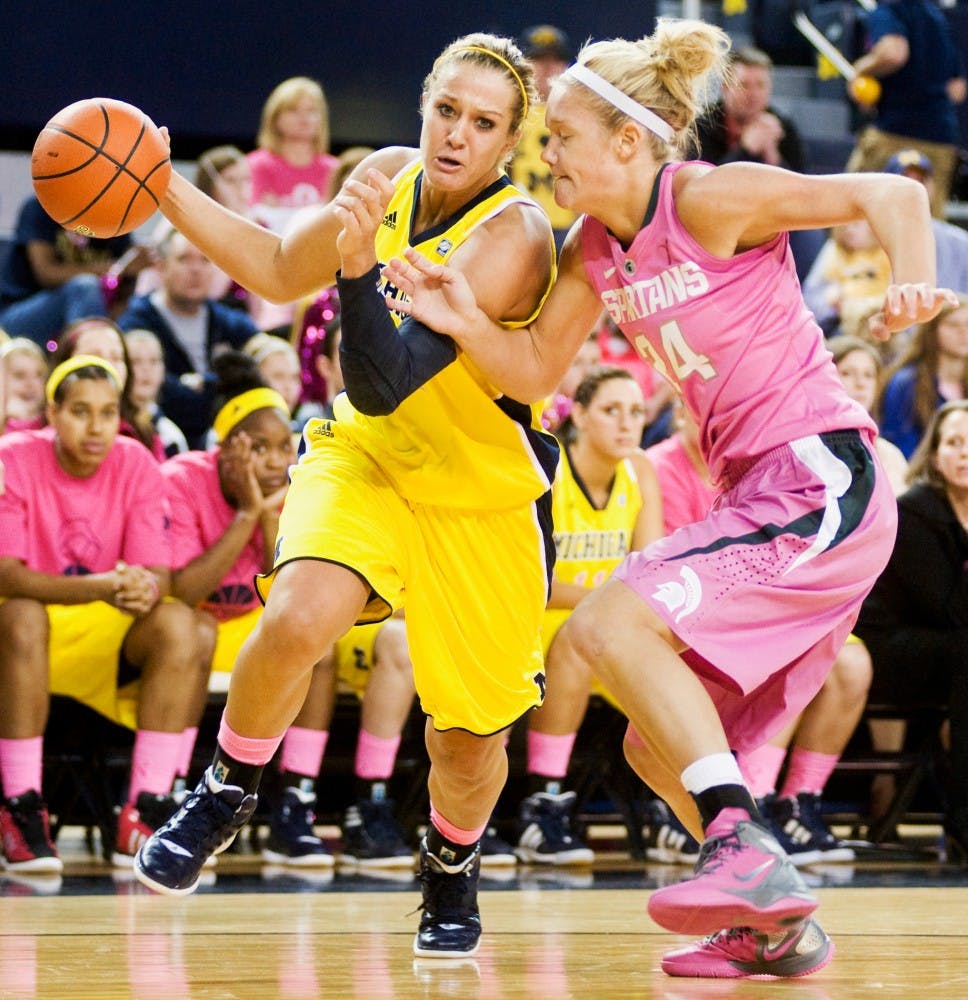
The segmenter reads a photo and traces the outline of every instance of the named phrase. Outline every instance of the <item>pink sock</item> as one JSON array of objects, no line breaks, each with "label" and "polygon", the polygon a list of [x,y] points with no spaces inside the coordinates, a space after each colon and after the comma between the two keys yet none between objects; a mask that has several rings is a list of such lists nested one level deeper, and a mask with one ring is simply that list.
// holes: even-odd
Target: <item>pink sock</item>
[{"label": "pink sock", "polygon": [[566,776],[576,734],[551,735],[529,730],[527,736],[527,773],[552,778],[562,778]]},{"label": "pink sock", "polygon": [[135,737],[132,759],[129,796],[129,801],[136,802],[139,794],[145,792],[157,795],[165,795],[171,790],[182,751],[183,732],[173,733],[143,730],[138,730]]},{"label": "pink sock", "polygon": [[759,799],[776,790],[776,782],[786,755],[786,749],[767,743],[752,751],[738,754],[738,760],[742,774],[753,797]]},{"label": "pink sock", "polygon": [[219,745],[227,755],[240,763],[255,766],[263,766],[271,760],[286,734],[268,738],[254,738],[244,737],[234,732],[228,724],[223,713],[221,721],[217,740]]},{"label": "pink sock", "polygon": [[388,780],[392,775],[401,739],[399,735],[393,738],[381,738],[361,728],[359,732],[355,758],[354,773],[356,777],[365,780]]},{"label": "pink sock", "polygon": [[0,778],[2,782],[4,795],[8,798],[15,798],[31,790],[40,793],[42,784],[43,736],[23,739],[0,739]]},{"label": "pink sock", "polygon": [[182,731],[182,740],[181,749],[176,774],[180,777],[185,777],[188,773],[191,763],[192,756],[198,732],[198,727],[189,727]]},{"label": "pink sock", "polygon": [[834,755],[811,751],[794,746],[781,794],[785,797],[793,797],[802,792],[820,795],[824,788],[839,759],[839,755]]},{"label": "pink sock", "polygon": [[281,771],[315,779],[319,773],[329,735],[328,731],[322,731],[292,726],[287,731],[283,739],[280,766]]},{"label": "pink sock", "polygon": [[487,827],[486,823],[474,830],[465,830],[454,825],[436,811],[431,803],[430,818],[432,824],[445,839],[457,844],[466,845],[474,844],[480,839]]}]

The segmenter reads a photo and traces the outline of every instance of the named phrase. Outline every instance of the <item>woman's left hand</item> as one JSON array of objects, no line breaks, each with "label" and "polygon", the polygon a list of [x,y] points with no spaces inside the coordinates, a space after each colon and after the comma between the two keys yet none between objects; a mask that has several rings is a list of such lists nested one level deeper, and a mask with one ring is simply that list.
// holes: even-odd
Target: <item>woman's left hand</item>
[{"label": "woman's left hand", "polygon": [[923,283],[913,284],[892,284],[887,289],[882,309],[870,318],[869,327],[871,334],[875,339],[885,341],[894,333],[914,325],[926,322],[936,316],[945,305],[957,306],[959,302],[956,293],[949,289],[933,287]]},{"label": "woman's left hand", "polygon": [[384,218],[386,210],[394,191],[391,181],[380,171],[368,169],[366,182],[351,179],[346,182],[331,203],[336,215],[343,227],[337,239],[337,246],[341,256],[341,275],[346,278],[360,277],[373,268],[377,262],[374,245],[375,236]]}]

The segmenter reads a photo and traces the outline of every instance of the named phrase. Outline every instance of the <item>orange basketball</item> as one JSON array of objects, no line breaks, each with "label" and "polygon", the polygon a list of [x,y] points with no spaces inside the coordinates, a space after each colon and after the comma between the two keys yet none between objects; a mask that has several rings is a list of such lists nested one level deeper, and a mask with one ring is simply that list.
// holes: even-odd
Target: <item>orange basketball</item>
[{"label": "orange basketball", "polygon": [[58,112],[45,126],[34,144],[31,161],[33,187],[43,208],[59,225],[83,235],[106,239],[134,231],[155,213],[167,188],[172,170],[168,146],[157,127],[143,112],[130,104],[107,98],[94,98],[76,102]]}]

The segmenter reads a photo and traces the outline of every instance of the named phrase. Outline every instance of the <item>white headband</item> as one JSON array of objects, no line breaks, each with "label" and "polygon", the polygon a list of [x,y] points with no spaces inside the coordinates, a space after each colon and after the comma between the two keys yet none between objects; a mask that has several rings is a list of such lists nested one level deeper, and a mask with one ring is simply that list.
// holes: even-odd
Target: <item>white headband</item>
[{"label": "white headband", "polygon": [[666,142],[672,142],[675,132],[671,125],[649,109],[639,103],[583,64],[574,62],[565,72],[564,76],[573,78],[583,84],[618,109],[645,127]]}]

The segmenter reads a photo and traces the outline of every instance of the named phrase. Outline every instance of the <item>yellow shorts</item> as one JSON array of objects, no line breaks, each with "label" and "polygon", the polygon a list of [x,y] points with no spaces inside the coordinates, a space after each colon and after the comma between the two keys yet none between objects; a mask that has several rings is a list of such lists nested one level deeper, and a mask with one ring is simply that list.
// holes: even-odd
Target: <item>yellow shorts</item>
[{"label": "yellow shorts", "polygon": [[336,644],[335,651],[337,681],[340,690],[347,691],[362,699],[370,679],[375,659],[374,652],[375,641],[384,623],[376,623],[355,626]]},{"label": "yellow shorts", "polygon": [[[550,608],[545,610],[541,627],[541,636],[543,655],[547,660],[552,643],[558,632],[571,613],[572,609],[558,608]],[[600,682],[597,678],[593,677],[590,690],[592,694],[599,695],[619,711],[623,711],[617,700]]]},{"label": "yellow shorts", "polygon": [[113,721],[132,729],[137,729],[137,698],[139,682],[135,680],[119,688],[118,680],[123,642],[134,621],[132,616],[104,602],[99,601],[80,605],[46,605],[50,628],[49,651],[49,693],[67,696],[90,707]]},{"label": "yellow shorts", "polygon": [[372,595],[359,624],[378,621],[406,604],[408,641],[420,703],[439,731],[458,727],[482,736],[501,731],[542,700],[543,668],[538,630],[547,596],[550,507],[546,501],[502,511],[470,511],[409,503],[398,494],[375,461],[350,442],[334,421],[313,421],[306,432],[307,450],[295,468],[281,517],[273,572],[257,582],[264,598],[279,567],[298,559],[320,559],[346,566],[368,582]]},{"label": "yellow shorts", "polygon": [[231,673],[239,651],[260,618],[263,610],[260,606],[232,619],[218,622],[216,646],[212,664],[212,673]]}]

